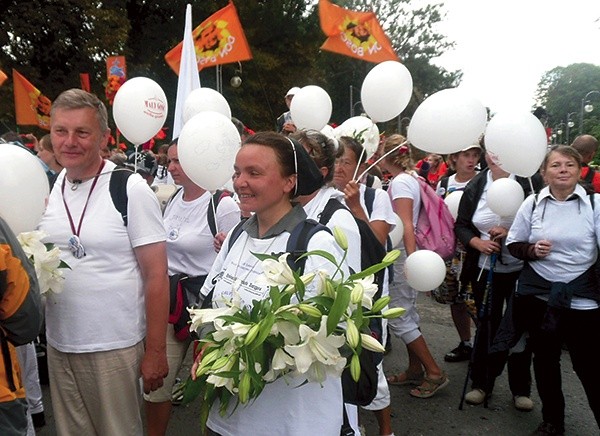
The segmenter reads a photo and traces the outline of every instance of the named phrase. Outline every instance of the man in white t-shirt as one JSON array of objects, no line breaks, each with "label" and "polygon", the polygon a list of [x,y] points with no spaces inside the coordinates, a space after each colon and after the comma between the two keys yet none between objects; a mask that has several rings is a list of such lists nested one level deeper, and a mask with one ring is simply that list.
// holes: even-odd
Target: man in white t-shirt
[{"label": "man in white t-shirt", "polygon": [[71,89],[62,93],[53,103],[51,117],[51,135],[56,155],[65,168],[59,175],[49,198],[48,207],[39,227],[49,235],[44,242],[54,243],[61,251],[61,257],[70,267],[65,273],[64,291],[49,296],[46,306],[46,328],[50,385],[55,419],[58,434],[103,434],[142,435],[140,376],[145,393],[159,388],[168,372],[165,341],[169,305],[165,235],[158,201],[147,183],[136,173],[127,178],[127,224],[116,207],[108,187],[116,165],[100,157],[100,151],[109,138],[106,107],[96,96],[78,89]]}]

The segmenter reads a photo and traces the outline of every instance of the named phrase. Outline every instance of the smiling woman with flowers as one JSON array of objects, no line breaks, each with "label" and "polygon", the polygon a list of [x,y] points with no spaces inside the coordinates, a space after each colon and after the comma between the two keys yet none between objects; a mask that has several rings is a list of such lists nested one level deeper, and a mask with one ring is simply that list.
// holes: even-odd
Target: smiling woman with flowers
[{"label": "smiling woman with flowers", "polygon": [[[362,348],[381,349],[377,341],[360,330],[369,317],[388,303],[384,298],[373,304],[371,299],[376,290],[370,271],[348,277],[346,262],[347,241],[342,233],[334,230],[335,238],[330,232],[306,223],[306,214],[300,206],[292,204],[292,197],[312,192],[321,185],[321,175],[302,145],[279,134],[259,133],[250,137],[238,152],[235,162],[234,186],[243,212],[254,212],[253,216],[239,228],[232,230],[225,241],[202,290],[207,309],[191,310],[193,329],[209,326],[215,331],[202,336],[204,346],[192,369],[192,379],[197,379],[186,392],[200,389],[203,396],[201,415],[211,434],[234,435],[251,433],[255,435],[303,435],[318,432],[325,435],[339,435],[342,424],[342,386],[340,376],[348,360],[339,351],[346,346],[349,356],[351,373],[357,378],[360,372],[358,354]],[[306,250],[316,255],[301,256],[288,254],[288,240],[311,226],[314,231],[308,233]],[[305,275],[300,276],[290,268],[288,256],[298,267],[303,257]]]}]

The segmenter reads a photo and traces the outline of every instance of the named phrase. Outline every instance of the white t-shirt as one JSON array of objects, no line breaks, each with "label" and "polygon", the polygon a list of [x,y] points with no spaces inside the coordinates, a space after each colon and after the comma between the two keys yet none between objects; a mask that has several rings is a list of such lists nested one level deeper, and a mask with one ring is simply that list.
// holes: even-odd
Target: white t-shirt
[{"label": "white t-shirt", "polygon": [[463,182],[456,182],[456,173],[448,177],[447,189],[441,186],[441,180],[437,185],[436,190],[436,194],[444,198],[453,192],[458,191],[463,191],[470,180]]},{"label": "white t-shirt", "polygon": [[[348,210],[340,209],[333,214],[326,226],[331,229],[337,226],[343,230],[348,240],[348,254],[347,258],[349,267],[356,272],[361,271],[361,243],[359,230],[352,214]],[[307,203],[304,207],[305,212],[309,218],[319,221],[320,215],[327,203],[331,198],[335,198],[339,200],[343,203],[343,194],[332,187],[324,187],[319,190],[316,196]]]},{"label": "white t-shirt", "polygon": [[[167,205],[164,214],[164,226],[167,237],[167,250],[169,274],[183,273],[193,276],[207,275],[217,255],[213,246],[213,236],[209,226],[207,216],[212,194],[208,191],[198,198],[192,201],[183,201],[183,190],[180,190]],[[228,233],[240,220],[240,211],[236,203],[230,196],[221,198],[217,206],[215,215],[217,227],[217,232],[223,232]]]},{"label": "white t-shirt", "polygon": [[[137,174],[131,175],[127,182],[128,204],[128,226],[124,225],[121,215],[115,207],[109,192],[110,174],[116,165],[107,160],[87,205],[79,236],[86,254],[81,260],[74,257],[68,247],[68,240],[73,235],[63,201],[61,187],[65,174],[64,169],[59,175],[55,186],[50,195],[47,209],[38,227],[49,235],[44,241],[54,243],[61,251],[61,257],[71,268],[63,269],[65,280],[63,292],[49,296],[46,305],[46,330],[48,343],[59,351],[73,353],[104,351],[129,347],[141,341],[145,335],[145,303],[143,282],[133,248],[163,241],[165,236],[158,200],[145,181]],[[77,228],[94,179],[80,183],[76,190],[71,189],[72,185],[67,179],[64,190],[64,198]]]},{"label": "white t-shirt", "polygon": [[413,200],[413,225],[416,227],[419,212],[421,204],[421,200],[419,184],[415,177],[407,173],[400,173],[392,179],[388,188],[388,193],[392,201],[401,198],[408,198]]},{"label": "white t-shirt", "polygon": [[[317,428],[319,434],[330,435],[339,434],[342,421],[342,395],[341,380],[329,377],[322,385],[315,383],[302,384],[306,379],[289,376],[266,385],[260,396],[248,405],[240,405],[234,410],[235,401],[231,401],[229,409],[223,417],[219,414],[218,403],[212,407],[207,424],[210,429],[222,435],[251,434],[255,436],[288,435],[292,436],[314,434]],[[255,283],[262,270],[260,262],[252,253],[279,253],[285,251],[289,233],[285,231],[274,237],[264,239],[252,238],[244,230],[228,252],[230,233],[227,237],[202,290],[205,295],[214,283],[213,306],[221,306],[233,296],[233,292],[237,292],[244,305],[251,305],[252,299],[262,299],[268,294],[269,288]],[[308,250],[325,250],[341,260],[342,252],[330,233],[322,231],[316,233],[308,243]],[[321,257],[309,256],[305,265],[305,271],[314,271],[323,269],[333,274],[334,270],[333,265]],[[315,281],[306,287],[306,298],[315,295]],[[343,268],[346,277],[348,273],[347,268]]]}]

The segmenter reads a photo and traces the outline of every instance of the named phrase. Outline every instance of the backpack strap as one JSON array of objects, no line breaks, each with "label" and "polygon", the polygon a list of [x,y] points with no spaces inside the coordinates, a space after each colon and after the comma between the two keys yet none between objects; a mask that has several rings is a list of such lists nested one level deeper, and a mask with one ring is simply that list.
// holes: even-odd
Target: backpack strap
[{"label": "backpack strap", "polygon": [[366,176],[366,186],[369,187],[373,187],[375,180],[375,176],[372,174],[368,173]]},{"label": "backpack strap", "polygon": [[366,187],[364,197],[365,204],[369,218],[370,218],[373,211],[374,202],[375,198],[375,189],[371,187],[367,186]]},{"label": "backpack strap", "polygon": [[116,168],[112,172],[110,177],[109,188],[111,198],[115,207],[120,213],[122,217],[124,225],[127,226],[128,222],[127,215],[128,196],[127,191],[127,179],[135,172],[124,168]]},{"label": "backpack strap", "polygon": [[449,176],[445,176],[440,179],[440,187],[444,189],[444,197],[448,196],[448,190]]},{"label": "backpack strap", "polygon": [[326,231],[331,233],[330,229],[314,220],[310,219],[306,219],[301,222],[292,230],[286,246],[286,251],[290,253],[287,259],[289,265],[292,269],[302,275],[306,261],[306,257],[299,259],[298,258],[307,252],[308,244],[313,235],[320,231]]},{"label": "backpack strap", "polygon": [[224,190],[216,190],[214,194],[211,197],[210,202],[208,207],[207,218],[210,230],[213,236],[216,236],[217,230],[217,226],[215,214],[217,208],[220,201],[223,197],[227,197],[231,195],[230,191]]},{"label": "backpack strap", "polygon": [[346,207],[338,200],[334,198],[330,198],[326,204],[322,211],[319,215],[319,223],[325,225],[329,222],[332,216],[337,210],[342,209],[346,209]]},{"label": "backpack strap", "polygon": [[245,222],[245,220],[241,220],[230,232],[230,238],[228,242],[228,250],[230,251],[235,242],[239,237],[243,231],[242,227]]},{"label": "backpack strap", "polygon": [[583,180],[588,183],[591,184],[595,174],[595,170],[591,167],[587,166],[588,170]]}]

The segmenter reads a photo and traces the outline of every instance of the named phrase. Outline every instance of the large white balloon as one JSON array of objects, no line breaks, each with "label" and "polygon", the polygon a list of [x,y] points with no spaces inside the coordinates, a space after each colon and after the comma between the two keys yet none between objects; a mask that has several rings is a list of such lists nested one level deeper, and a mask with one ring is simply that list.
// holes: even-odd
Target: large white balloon
[{"label": "large white balloon", "polygon": [[359,139],[367,154],[367,158],[375,153],[379,144],[379,130],[377,126],[370,118],[363,116],[356,116],[346,120],[339,126],[333,129],[334,136],[337,140],[342,136],[347,136]]},{"label": "large white balloon", "polygon": [[445,154],[457,152],[468,146],[478,142],[479,138],[484,132],[487,119],[487,112],[481,102],[459,87],[440,91],[430,96],[417,107],[408,127],[408,139],[411,144],[424,151],[432,153]]},{"label": "large white balloon", "polygon": [[507,217],[514,216],[523,202],[524,198],[524,191],[520,184],[515,180],[508,178],[500,178],[493,182],[487,192],[487,204],[493,212],[502,217]]},{"label": "large white balloon", "polygon": [[448,207],[449,210],[455,221],[457,217],[460,201],[464,192],[462,191],[454,191],[444,198],[444,201]]},{"label": "large white balloon", "polygon": [[399,62],[395,61],[386,61],[376,65],[367,75],[364,80],[361,89],[361,103],[365,111],[371,118],[377,122],[384,122],[396,117],[405,109],[409,102],[412,95],[413,87],[413,83],[411,74],[405,66]]},{"label": "large white balloon", "polygon": [[445,278],[446,272],[446,268],[444,260],[435,252],[428,250],[419,250],[412,253],[406,260],[404,268],[408,284],[417,291],[426,292],[430,291],[436,288],[442,283]]},{"label": "large white balloon", "polygon": [[211,191],[223,187],[231,177],[233,173],[233,166],[236,154],[241,144],[241,138],[235,125],[223,114],[212,111],[203,111],[191,118],[182,128],[178,141],[178,156],[183,169],[188,177],[197,185]]},{"label": "large white balloon", "polygon": [[195,115],[203,111],[212,111],[220,113],[230,119],[231,119],[231,110],[227,101],[222,94],[217,91],[210,88],[197,88],[190,93],[186,99],[184,104],[183,119],[184,124]]},{"label": "large white balloon", "polygon": [[403,240],[403,236],[404,230],[403,224],[398,215],[394,214],[396,219],[396,224],[394,228],[390,231],[389,235],[391,242],[392,248],[397,249],[400,245],[401,241]]},{"label": "large white balloon", "polygon": [[136,77],[126,81],[118,90],[113,103],[113,118],[118,128],[125,138],[135,145],[143,144],[153,138],[163,126],[167,117],[168,107],[167,99],[163,90],[155,81],[145,77]]},{"label": "large white balloon", "polygon": [[509,111],[497,113],[490,121],[485,131],[485,142],[487,150],[497,163],[506,171],[524,177],[530,177],[538,170],[545,156],[547,147],[547,137],[543,126],[539,119],[527,111]]},{"label": "large white balloon", "polygon": [[290,108],[292,119],[295,125],[299,129],[310,129],[320,131],[329,121],[332,111],[332,102],[330,97],[324,89],[318,86],[310,85],[302,88],[294,96]]},{"label": "large white balloon", "polygon": [[0,144],[0,214],[15,234],[35,230],[44,212],[49,192],[48,179],[38,158],[33,155],[28,151],[18,146],[11,144]]}]

